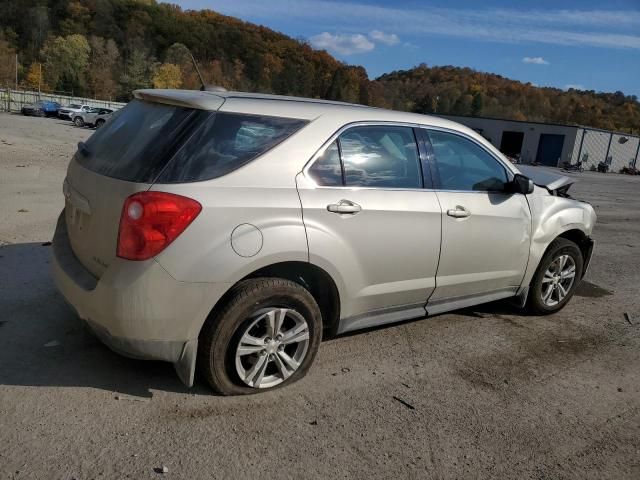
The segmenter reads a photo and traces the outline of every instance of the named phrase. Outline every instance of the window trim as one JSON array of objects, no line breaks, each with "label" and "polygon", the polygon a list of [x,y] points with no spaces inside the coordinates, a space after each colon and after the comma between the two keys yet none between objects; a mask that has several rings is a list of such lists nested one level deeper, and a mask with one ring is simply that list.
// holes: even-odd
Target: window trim
[{"label": "window trim", "polygon": [[432,175],[434,182],[434,190],[438,191],[447,192],[486,194],[497,194],[508,193],[497,190],[483,190],[449,189],[442,188],[440,179],[440,175],[436,156],[432,146],[429,134],[429,130],[437,131],[458,136],[471,142],[492,158],[504,169],[506,176],[508,182],[512,180],[516,172],[501,159],[471,136],[467,135],[463,132],[459,132],[451,129],[441,127],[421,126],[421,135],[425,137],[425,144],[428,148],[429,164],[432,170]]},{"label": "window trim", "polygon": [[[415,130],[426,127],[424,125],[404,122],[382,121],[357,121],[345,124],[330,136],[312,156],[307,162],[302,170],[303,175],[317,188],[327,189],[368,190],[409,191],[433,191],[432,180],[426,183],[425,174],[425,167],[421,148],[419,135]],[[412,129],[418,155],[421,180],[422,187],[409,188],[395,187],[385,187],[349,186],[345,185],[346,181],[341,149],[339,140],[336,142],[338,146],[343,179],[343,185],[337,186],[331,186],[319,185],[309,172],[311,167],[324,153],[327,148],[342,134],[346,131],[355,127],[364,127],[362,126],[397,127],[407,127]]]}]

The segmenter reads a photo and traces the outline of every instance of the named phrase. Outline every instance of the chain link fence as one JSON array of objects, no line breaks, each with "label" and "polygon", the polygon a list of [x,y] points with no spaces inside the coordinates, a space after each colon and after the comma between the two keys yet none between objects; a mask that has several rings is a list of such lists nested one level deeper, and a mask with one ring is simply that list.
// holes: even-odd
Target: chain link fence
[{"label": "chain link fence", "polygon": [[107,108],[114,110],[120,109],[126,105],[125,103],[103,100],[99,100],[82,97],[70,96],[53,93],[46,93],[34,91],[8,89],[0,89],[0,111],[9,112],[19,112],[23,106],[38,101],[48,101],[57,102],[64,106],[71,104],[77,104],[88,105],[92,107]]},{"label": "chain link fence", "polygon": [[635,166],[639,163],[640,147],[640,137],[636,136],[602,130],[586,128],[581,128],[578,132],[572,158],[572,164],[582,160],[584,169],[596,168],[601,161],[609,165],[610,171],[617,172],[624,167]]}]

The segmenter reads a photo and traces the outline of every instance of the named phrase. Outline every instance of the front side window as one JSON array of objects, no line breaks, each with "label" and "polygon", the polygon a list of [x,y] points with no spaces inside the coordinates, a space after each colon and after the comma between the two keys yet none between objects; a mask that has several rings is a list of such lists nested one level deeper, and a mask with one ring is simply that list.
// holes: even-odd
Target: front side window
[{"label": "front side window", "polygon": [[362,126],[351,128],[340,135],[323,153],[309,169],[309,174],[319,185],[329,186],[396,188],[422,188],[423,184],[419,155],[413,128],[396,126]]},{"label": "front side window", "polygon": [[459,135],[438,131],[429,131],[428,133],[432,146],[440,182],[440,188],[446,190],[473,191],[504,191],[505,184],[508,180],[505,168],[490,154],[474,142]]}]

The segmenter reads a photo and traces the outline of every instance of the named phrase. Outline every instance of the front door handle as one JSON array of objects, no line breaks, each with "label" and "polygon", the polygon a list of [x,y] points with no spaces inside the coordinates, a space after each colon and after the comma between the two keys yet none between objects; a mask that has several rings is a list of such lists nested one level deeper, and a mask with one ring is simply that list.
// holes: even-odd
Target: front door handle
[{"label": "front door handle", "polygon": [[447,215],[448,215],[455,218],[465,218],[470,216],[471,212],[464,207],[459,205],[457,205],[455,209],[451,209],[447,210]]},{"label": "front door handle", "polygon": [[343,199],[336,204],[331,204],[327,205],[327,209],[329,212],[341,214],[355,214],[361,211],[362,207],[356,203],[348,200]]}]

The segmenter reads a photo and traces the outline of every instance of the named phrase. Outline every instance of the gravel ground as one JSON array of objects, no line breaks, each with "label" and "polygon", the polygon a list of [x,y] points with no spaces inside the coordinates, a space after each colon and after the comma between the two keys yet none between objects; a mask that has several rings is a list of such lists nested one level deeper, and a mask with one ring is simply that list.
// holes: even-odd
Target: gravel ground
[{"label": "gravel ground", "polygon": [[32,479],[165,478],[513,478],[640,479],[640,320],[640,177],[584,172],[572,190],[573,196],[593,202],[599,218],[595,232],[596,248],[588,278],[565,310],[551,317],[527,317],[502,302],[324,341],[311,373],[301,382],[276,392],[244,398],[215,397],[202,382],[192,389],[182,387],[170,364],[129,360],[112,353],[89,334],[56,292],[49,274],[49,241],[62,203],[61,185],[67,162],[77,143],[92,132],[61,121],[0,114],[0,478]]}]

